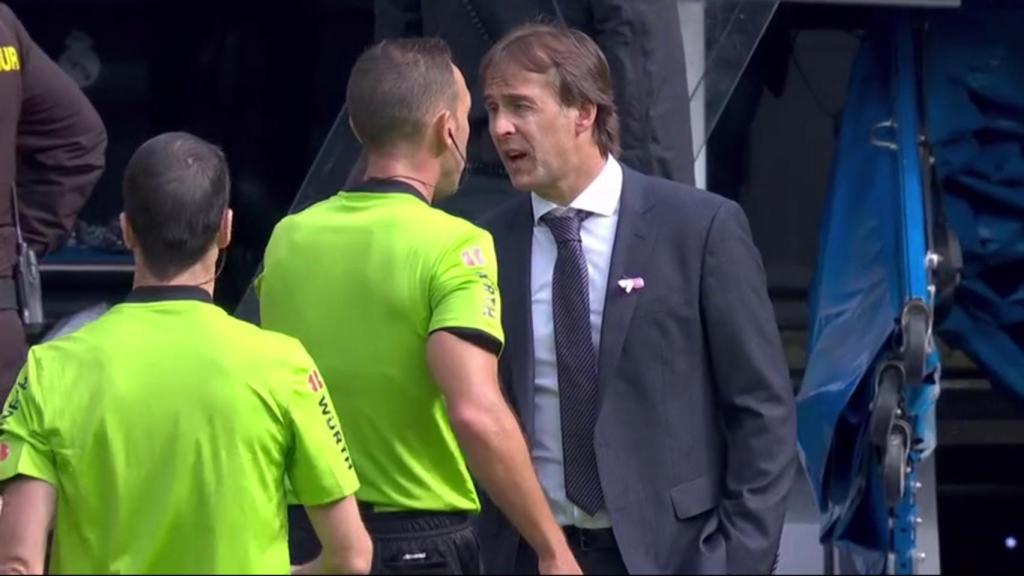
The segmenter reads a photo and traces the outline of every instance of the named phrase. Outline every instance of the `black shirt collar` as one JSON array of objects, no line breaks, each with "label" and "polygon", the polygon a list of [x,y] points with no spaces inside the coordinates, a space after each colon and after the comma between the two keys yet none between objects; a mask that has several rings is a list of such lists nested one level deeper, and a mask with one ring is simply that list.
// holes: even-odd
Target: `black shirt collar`
[{"label": "black shirt collar", "polygon": [[167,301],[194,300],[209,303],[213,302],[210,293],[203,289],[195,286],[181,285],[166,285],[162,286],[143,286],[134,288],[126,298],[126,303],[147,303]]},{"label": "black shirt collar", "polygon": [[366,192],[371,193],[400,193],[409,194],[419,199],[429,205],[429,201],[415,187],[408,183],[397,179],[377,179],[376,178],[366,180],[354,187],[348,191],[360,193]]}]

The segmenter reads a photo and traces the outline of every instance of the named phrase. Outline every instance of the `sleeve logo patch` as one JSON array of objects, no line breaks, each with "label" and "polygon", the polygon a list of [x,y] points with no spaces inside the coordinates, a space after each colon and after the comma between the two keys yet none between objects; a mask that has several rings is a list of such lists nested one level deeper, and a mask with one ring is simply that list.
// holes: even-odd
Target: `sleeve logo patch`
[{"label": "sleeve logo patch", "polygon": [[478,247],[473,247],[462,252],[461,257],[465,265],[470,268],[484,266],[486,262],[481,249]]},{"label": "sleeve logo patch", "polygon": [[353,465],[342,432],[340,425],[333,413],[329,404],[326,396],[322,396],[318,402],[322,414],[325,418],[326,425],[332,436],[349,470],[353,470]]},{"label": "sleeve logo patch", "polygon": [[481,281],[485,293],[483,309],[483,315],[488,318],[493,319],[497,319],[498,300],[498,291],[493,282],[485,271],[478,271],[477,276]]},{"label": "sleeve logo patch", "polygon": [[312,371],[307,378],[307,382],[312,392],[316,393],[320,391],[324,388],[324,384],[317,370]]},{"label": "sleeve logo patch", "polygon": [[0,72],[16,72],[21,70],[20,61],[18,53],[14,46],[0,46]]},{"label": "sleeve logo patch", "polygon": [[6,443],[0,443],[0,462],[4,462],[9,458],[10,454],[10,446]]}]

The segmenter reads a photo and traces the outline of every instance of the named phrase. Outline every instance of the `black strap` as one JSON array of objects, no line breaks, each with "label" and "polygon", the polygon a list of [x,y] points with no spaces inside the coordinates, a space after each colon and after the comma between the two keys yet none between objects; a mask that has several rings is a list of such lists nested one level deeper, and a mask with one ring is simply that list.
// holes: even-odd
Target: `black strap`
[{"label": "black strap", "polygon": [[17,295],[17,291],[15,281],[11,278],[0,278],[0,311],[7,310],[19,310]]},{"label": "black strap", "polygon": [[10,186],[11,190],[13,217],[17,238],[17,242],[19,249],[24,242],[24,240],[20,223],[19,205],[16,184],[12,181]]}]

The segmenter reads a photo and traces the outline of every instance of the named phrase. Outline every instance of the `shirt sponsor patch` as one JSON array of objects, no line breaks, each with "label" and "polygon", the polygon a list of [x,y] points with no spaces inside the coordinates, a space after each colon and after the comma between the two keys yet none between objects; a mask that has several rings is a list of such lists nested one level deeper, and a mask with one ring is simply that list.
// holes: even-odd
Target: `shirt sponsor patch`
[{"label": "shirt sponsor patch", "polygon": [[310,388],[314,393],[318,392],[324,388],[324,384],[317,370],[313,370],[308,377],[307,381]]},{"label": "shirt sponsor patch", "polygon": [[473,247],[462,252],[461,257],[465,265],[470,268],[484,266],[486,263],[482,250],[478,247]]},{"label": "shirt sponsor patch", "polygon": [[486,272],[480,271],[476,273],[481,282],[485,293],[482,311],[484,316],[491,319],[497,319],[497,314],[498,301],[497,299],[498,291],[493,282]]},{"label": "shirt sponsor patch", "polygon": [[22,391],[28,390],[29,384],[27,371],[25,371],[16,383],[16,385],[12,391],[10,399],[5,410],[0,405],[0,423],[12,417],[19,410],[21,403],[21,397]]},{"label": "shirt sponsor patch", "polygon": [[353,465],[339,423],[331,408],[325,395],[321,397],[318,403],[322,414],[325,418],[325,423],[333,438],[349,470],[353,470]]}]

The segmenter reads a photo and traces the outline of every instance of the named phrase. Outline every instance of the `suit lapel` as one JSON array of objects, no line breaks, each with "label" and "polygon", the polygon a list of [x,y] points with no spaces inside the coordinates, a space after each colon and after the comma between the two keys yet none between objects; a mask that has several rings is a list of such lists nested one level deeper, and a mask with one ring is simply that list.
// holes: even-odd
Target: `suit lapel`
[{"label": "suit lapel", "polygon": [[644,184],[643,176],[623,166],[624,176],[618,223],[610,265],[600,340],[598,380],[601,391],[606,390],[608,382],[616,367],[623,347],[624,341],[639,295],[636,291],[627,294],[618,284],[620,279],[643,277],[644,265],[649,259],[649,252],[655,232],[650,221],[652,200]]},{"label": "suit lapel", "polygon": [[503,310],[503,323],[506,334],[506,379],[506,389],[510,394],[528,438],[532,438],[533,418],[534,355],[532,319],[531,268],[532,238],[534,223],[532,205],[529,195],[524,195],[506,221],[507,233],[495,238],[499,261],[502,266],[499,281],[502,288]]}]

